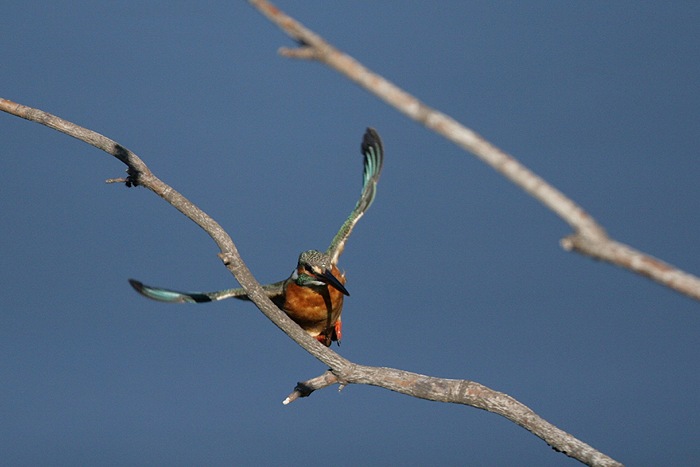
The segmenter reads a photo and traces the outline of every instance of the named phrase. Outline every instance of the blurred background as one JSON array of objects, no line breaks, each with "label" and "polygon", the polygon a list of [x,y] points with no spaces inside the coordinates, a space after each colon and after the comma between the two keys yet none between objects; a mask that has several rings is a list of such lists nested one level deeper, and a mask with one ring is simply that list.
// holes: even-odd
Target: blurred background
[{"label": "blurred background", "polygon": [[[358,148],[366,126],[376,127],[384,140],[386,160],[375,203],[354,231],[340,262],[348,277],[343,346],[333,349],[357,363],[394,367],[435,376],[473,380],[515,397],[553,424],[628,465],[694,465],[700,455],[699,303],[626,271],[561,250],[558,241],[571,231],[565,223],[483,164],[320,64],[280,58],[276,49],[295,44],[245,2],[26,2],[4,5],[0,53],[0,96],[47,111],[111,137],[138,154],[162,178],[215,218],[232,235],[247,264],[262,283],[289,276],[302,249],[325,249],[358,199],[363,162]],[[299,348],[249,303],[227,301],[203,305],[165,305],[141,298],[128,286],[127,278],[184,290],[213,290],[237,285],[216,256],[218,250],[206,234],[148,190],[105,184],[104,179],[124,176],[124,165],[95,148],[37,124],[2,113],[0,127],[3,181],[0,187],[0,279],[4,289],[0,318],[0,452],[8,465],[266,465],[279,464],[390,465],[576,465],[536,437],[499,416],[471,408],[418,400],[372,387],[327,388],[289,406],[280,404],[297,382],[321,374],[326,368]],[[616,238],[695,274],[700,273],[700,166],[699,5],[692,2],[383,2],[278,2],[279,7],[374,71],[486,137],[582,205]]]}]

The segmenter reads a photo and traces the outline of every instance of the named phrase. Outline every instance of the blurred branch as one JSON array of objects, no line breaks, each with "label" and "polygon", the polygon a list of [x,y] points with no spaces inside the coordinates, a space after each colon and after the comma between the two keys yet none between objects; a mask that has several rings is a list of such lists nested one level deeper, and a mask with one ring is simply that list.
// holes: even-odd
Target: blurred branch
[{"label": "blurred branch", "polygon": [[574,232],[561,240],[561,246],[568,251],[575,251],[593,258],[611,263],[639,274],[700,301],[700,279],[658,259],[609,238],[604,229],[581,207],[514,158],[450,117],[428,106],[392,83],[368,69],[350,56],[341,52],[316,34],[285,14],[267,0],[249,0],[252,5],[301,46],[294,48],[280,48],[280,55],[292,58],[317,60],[345,76],[409,117],[470,152],[542,203],[570,225]]},{"label": "blurred branch", "polygon": [[[43,111],[25,106],[0,98],[0,110],[19,117],[42,124],[92,145],[112,155],[127,165],[127,178],[123,180],[127,186],[142,186],[154,192],[202,228],[215,242],[221,251],[219,256],[259,309],[276,325],[307,351],[330,368],[325,374],[304,383],[299,383],[292,394],[285,399],[285,405],[297,398],[307,396],[315,390],[334,384],[366,384],[380,387],[422,399],[467,405],[501,415],[526,429],[542,439],[556,450],[590,465],[612,466],[620,464],[543,419],[526,406],[508,395],[493,390],[472,381],[436,378],[391,368],[373,367],[354,364],[312,338],[269,300],[242,260],[233,241],[218,223],[179,193],[156,177],[136,154],[107,137]],[[110,183],[120,179],[109,179]]]}]

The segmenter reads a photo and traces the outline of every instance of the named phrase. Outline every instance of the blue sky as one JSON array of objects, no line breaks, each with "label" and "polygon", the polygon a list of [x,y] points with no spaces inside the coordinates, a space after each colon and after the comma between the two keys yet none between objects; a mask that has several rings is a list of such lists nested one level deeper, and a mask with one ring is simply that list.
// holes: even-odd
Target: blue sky
[{"label": "blue sky", "polygon": [[[375,203],[356,228],[339,263],[348,277],[342,355],[358,363],[395,367],[436,376],[474,380],[519,399],[547,420],[628,465],[694,465],[699,457],[700,304],[628,272],[562,250],[557,242],[571,231],[563,222],[483,164],[319,64],[279,58],[276,50],[293,43],[245,2],[126,2],[11,2],[3,7],[0,96],[42,109],[109,136],[140,155],[157,175],[202,207],[229,231],[251,270],[262,283],[287,278],[301,250],[325,249],[359,196],[362,169],[359,146],[364,128],[373,125],[383,137],[387,156]],[[9,464],[222,465],[284,464],[387,465],[562,465],[574,462],[499,416],[470,408],[416,400],[373,387],[349,386],[340,394],[332,387],[286,407],[280,404],[297,382],[325,371],[249,304],[167,305],[145,300],[130,289],[127,277],[174,288],[212,290],[236,285],[216,256],[216,246],[203,232],[150,192],[102,182],[124,174],[120,162],[85,144],[37,124],[1,114],[0,129],[3,181],[0,191],[3,303],[0,315],[0,450]],[[700,167],[699,6],[691,2],[306,2],[279,2],[281,8],[378,73],[488,138],[581,204],[617,239],[696,274],[700,273]]]}]

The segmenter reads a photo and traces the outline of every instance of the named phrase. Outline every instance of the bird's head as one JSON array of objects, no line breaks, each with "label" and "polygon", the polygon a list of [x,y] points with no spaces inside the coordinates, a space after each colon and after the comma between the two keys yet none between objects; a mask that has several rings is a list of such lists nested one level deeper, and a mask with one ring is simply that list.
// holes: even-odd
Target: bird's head
[{"label": "bird's head", "polygon": [[330,256],[317,250],[308,250],[301,253],[299,257],[297,268],[291,277],[299,286],[317,286],[330,285],[348,297],[349,293],[340,281],[333,273],[333,267]]}]

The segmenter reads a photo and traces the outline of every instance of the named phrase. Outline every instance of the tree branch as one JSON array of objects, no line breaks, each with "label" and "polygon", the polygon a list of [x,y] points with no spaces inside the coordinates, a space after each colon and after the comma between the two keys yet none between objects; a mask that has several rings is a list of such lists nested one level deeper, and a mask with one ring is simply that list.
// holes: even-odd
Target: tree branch
[{"label": "tree branch", "polygon": [[251,4],[302,47],[296,48],[280,48],[280,55],[292,58],[317,60],[345,76],[409,117],[470,152],[543,204],[571,226],[575,232],[561,240],[560,244],[566,251],[575,251],[599,260],[605,261],[647,277],[661,284],[700,301],[700,279],[658,259],[609,238],[605,231],[584,209],[511,156],[447,115],[433,109],[389,81],[371,71],[350,56],[341,52],[316,34],[285,14],[267,0],[248,0]]},{"label": "tree branch", "polygon": [[127,165],[128,176],[124,181],[127,186],[142,186],[154,192],[202,228],[215,242],[221,251],[219,256],[259,309],[277,326],[308,352],[332,369],[327,373],[304,383],[299,383],[292,394],[283,402],[287,404],[300,397],[306,397],[315,390],[337,383],[342,387],[348,384],[368,384],[415,397],[436,401],[467,405],[498,414],[516,423],[547,442],[552,448],[589,465],[616,466],[622,465],[541,418],[526,406],[508,395],[493,390],[472,381],[436,378],[397,369],[365,366],[352,363],[312,338],[270,301],[241,258],[233,241],[217,222],[171,187],[157,178],[137,155],[109,138],[48,113],[0,98],[0,110],[19,117],[42,124],[92,145],[112,155]]},{"label": "tree branch", "polygon": [[[127,165],[128,178],[124,179],[126,186],[142,186],[154,192],[202,228],[215,242],[221,251],[219,255],[225,265],[248,294],[251,299],[271,321],[313,355],[319,358],[319,351],[326,348],[306,333],[271,302],[242,260],[231,238],[218,223],[174,189],[156,177],[136,154],[107,137],[43,111],[19,104],[0,97],[0,110],[8,113],[49,127],[92,145],[114,156]],[[328,358],[323,362],[330,366],[339,366],[342,362],[334,358]],[[110,179],[109,182],[122,179]]]},{"label": "tree branch", "polygon": [[379,387],[418,398],[441,402],[466,405],[500,415],[524,428],[540,438],[557,451],[588,465],[597,466],[620,466],[623,465],[543,419],[528,407],[507,394],[496,391],[473,381],[438,378],[396,369],[383,367],[373,367],[354,364],[340,369],[332,369],[317,377],[297,384],[294,391],[282,402],[288,404],[300,397],[306,397],[314,391],[338,383],[342,387],[348,384],[365,384]]}]

